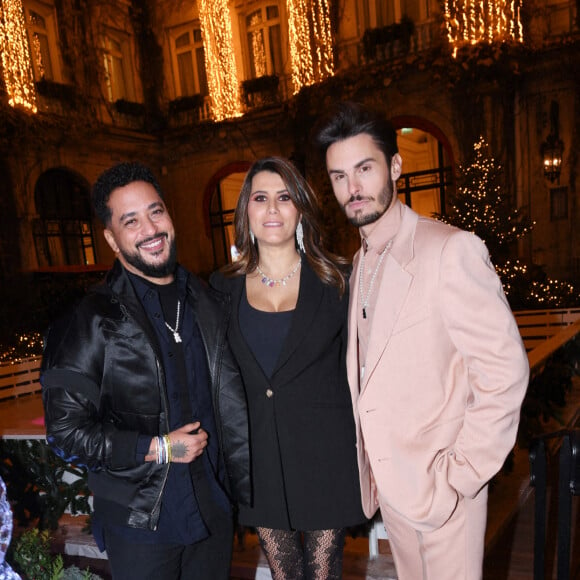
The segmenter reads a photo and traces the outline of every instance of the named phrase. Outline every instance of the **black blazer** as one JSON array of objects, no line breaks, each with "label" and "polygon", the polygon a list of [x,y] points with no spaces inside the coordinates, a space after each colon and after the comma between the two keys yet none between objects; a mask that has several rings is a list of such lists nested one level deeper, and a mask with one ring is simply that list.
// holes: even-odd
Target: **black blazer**
[{"label": "black blazer", "polygon": [[228,338],[232,350],[240,366],[248,400],[253,490],[253,508],[240,507],[240,522],[245,525],[284,529],[309,530],[339,528],[358,524],[366,520],[362,512],[355,445],[355,431],[351,399],[345,366],[348,294],[340,298],[336,288],[323,284],[303,259],[298,300],[289,332],[271,379],[266,377],[244,338],[239,323],[239,306],[244,292],[245,276],[226,278],[220,273],[213,273],[210,282],[215,288],[231,295],[232,309]]}]

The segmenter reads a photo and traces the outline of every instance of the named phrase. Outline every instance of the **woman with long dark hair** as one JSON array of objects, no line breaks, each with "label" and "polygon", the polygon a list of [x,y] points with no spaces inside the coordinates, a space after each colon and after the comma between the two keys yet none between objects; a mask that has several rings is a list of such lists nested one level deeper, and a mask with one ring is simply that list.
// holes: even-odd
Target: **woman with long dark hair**
[{"label": "woman with long dark hair", "polygon": [[229,342],[242,371],[249,408],[253,493],[253,507],[240,507],[240,524],[255,527],[275,580],[328,579],[341,577],[345,528],[366,521],[361,508],[355,445],[355,427],[345,365],[348,271],[347,261],[327,251],[324,246],[316,197],[310,186],[294,166],[284,158],[270,157],[255,162],[246,175],[235,212],[235,244],[240,258],[211,277],[212,286],[232,296],[232,315],[229,331]]}]

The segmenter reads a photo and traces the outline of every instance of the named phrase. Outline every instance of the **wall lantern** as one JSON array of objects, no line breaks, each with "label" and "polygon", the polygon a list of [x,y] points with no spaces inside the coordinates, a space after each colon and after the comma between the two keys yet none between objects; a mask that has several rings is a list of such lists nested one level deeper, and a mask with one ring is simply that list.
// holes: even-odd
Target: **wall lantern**
[{"label": "wall lantern", "polygon": [[541,151],[543,160],[544,176],[552,182],[559,180],[561,169],[564,145],[559,138],[559,106],[556,101],[552,101],[550,108],[550,133],[541,146]]}]

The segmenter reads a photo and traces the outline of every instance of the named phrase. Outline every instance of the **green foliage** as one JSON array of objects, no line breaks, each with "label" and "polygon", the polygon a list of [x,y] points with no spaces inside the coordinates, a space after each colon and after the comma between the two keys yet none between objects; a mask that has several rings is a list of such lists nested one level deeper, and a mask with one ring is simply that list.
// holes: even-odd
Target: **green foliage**
[{"label": "green foliage", "polygon": [[61,555],[53,556],[51,553],[51,540],[49,531],[40,531],[37,529],[31,529],[24,532],[17,540],[15,544],[12,555],[15,570],[19,572],[24,577],[33,580],[60,580],[63,573],[63,560]]},{"label": "green foliage", "polygon": [[394,23],[383,27],[366,29],[362,40],[364,56],[367,62],[375,61],[379,57],[379,53],[382,51],[392,58],[395,50],[395,42],[400,43],[401,51],[404,54],[408,54],[411,44],[411,39],[415,31],[415,23],[408,17],[404,15],[400,22]]},{"label": "green foliage", "polygon": [[0,449],[3,459],[0,465],[0,473],[6,484],[15,519],[24,527],[37,519],[39,529],[57,529],[60,519],[68,507],[73,514],[91,514],[91,508],[89,502],[90,493],[85,469],[67,463],[54,454],[43,440],[0,440]]},{"label": "green foliage", "polygon": [[8,555],[14,569],[25,578],[32,580],[100,580],[100,576],[91,573],[89,569],[81,570],[75,566],[64,568],[62,555],[52,555],[51,550],[51,537],[49,532],[36,529],[28,529],[20,535]]}]

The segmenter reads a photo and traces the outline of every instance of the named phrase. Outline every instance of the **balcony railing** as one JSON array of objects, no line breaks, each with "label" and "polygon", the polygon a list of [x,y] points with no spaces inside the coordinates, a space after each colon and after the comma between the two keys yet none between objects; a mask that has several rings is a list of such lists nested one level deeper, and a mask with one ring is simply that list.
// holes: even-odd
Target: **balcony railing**
[{"label": "balcony railing", "polygon": [[551,45],[558,44],[564,39],[571,36],[577,36],[580,32],[580,27],[578,11],[578,4],[577,0],[567,0],[569,1],[556,4],[551,4],[534,11],[530,18],[529,29],[524,31],[532,42]]},{"label": "balcony railing", "polygon": [[190,96],[182,97],[169,103],[168,114],[168,123],[170,127],[181,127],[212,120],[211,103],[210,97],[206,95],[197,94]]}]

